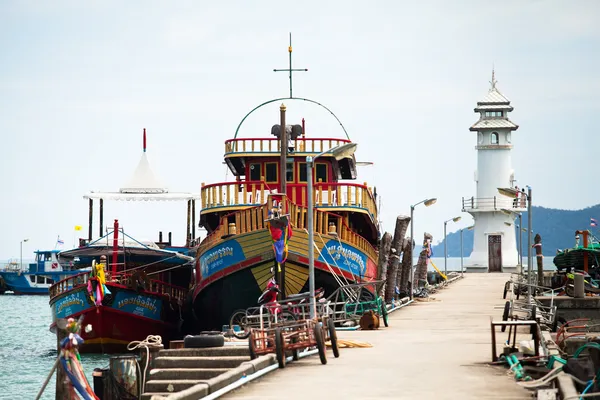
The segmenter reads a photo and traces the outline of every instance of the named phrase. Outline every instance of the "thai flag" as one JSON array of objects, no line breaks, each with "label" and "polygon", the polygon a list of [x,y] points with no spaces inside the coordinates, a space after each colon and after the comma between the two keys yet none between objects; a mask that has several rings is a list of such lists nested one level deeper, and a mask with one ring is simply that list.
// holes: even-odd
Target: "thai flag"
[{"label": "thai flag", "polygon": [[592,227],[596,227],[597,225],[597,221],[593,218],[591,218],[590,221],[590,226]]},{"label": "thai flag", "polygon": [[57,238],[57,244],[63,245],[64,243],[64,241],[59,238]]}]

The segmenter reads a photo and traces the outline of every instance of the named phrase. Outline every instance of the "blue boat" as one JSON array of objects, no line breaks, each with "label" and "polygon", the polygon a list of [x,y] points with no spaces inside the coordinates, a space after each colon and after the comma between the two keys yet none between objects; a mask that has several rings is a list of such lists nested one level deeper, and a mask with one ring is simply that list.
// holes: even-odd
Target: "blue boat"
[{"label": "blue boat", "polygon": [[58,259],[58,253],[62,250],[51,250],[43,251],[39,250],[35,252],[35,262],[31,263],[26,266],[22,266],[16,262],[10,262],[0,269],[0,281],[4,281],[1,285],[3,288],[0,293],[9,292],[21,295],[31,295],[35,294],[44,295],[49,295],[49,289],[54,283],[85,271],[81,269],[75,269],[74,264],[74,259],[69,260],[65,259],[60,263]]}]

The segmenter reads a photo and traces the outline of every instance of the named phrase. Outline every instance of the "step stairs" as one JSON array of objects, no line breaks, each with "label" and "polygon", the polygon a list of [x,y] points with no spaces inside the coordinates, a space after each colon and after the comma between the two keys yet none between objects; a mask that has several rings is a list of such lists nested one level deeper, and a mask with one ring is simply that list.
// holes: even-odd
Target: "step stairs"
[{"label": "step stairs", "polygon": [[184,394],[189,391],[190,397],[197,399],[207,395],[239,379],[243,376],[251,374],[275,362],[274,356],[264,356],[251,361],[248,346],[226,346],[221,347],[190,349],[178,349],[160,350],[157,357],[154,361],[154,367],[150,372],[145,384],[142,400],[151,400],[166,399],[178,392],[175,398],[189,398]]}]

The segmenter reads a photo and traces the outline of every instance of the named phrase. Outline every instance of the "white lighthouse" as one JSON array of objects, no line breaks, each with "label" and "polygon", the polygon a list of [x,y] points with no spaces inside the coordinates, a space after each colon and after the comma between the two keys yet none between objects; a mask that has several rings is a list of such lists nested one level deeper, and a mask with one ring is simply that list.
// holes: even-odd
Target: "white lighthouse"
[{"label": "white lighthouse", "polygon": [[523,211],[521,199],[514,200],[500,194],[497,188],[517,187],[511,160],[512,140],[511,133],[519,127],[508,119],[508,113],[514,110],[509,101],[497,88],[494,72],[492,73],[491,87],[485,97],[478,103],[474,111],[480,115],[478,120],[469,130],[476,133],[477,167],[474,177],[476,184],[476,196],[462,199],[462,210],[471,214],[474,219],[474,242],[473,249],[466,267],[468,272],[505,272],[514,271],[518,263],[518,256],[516,243],[514,222],[516,213]]}]

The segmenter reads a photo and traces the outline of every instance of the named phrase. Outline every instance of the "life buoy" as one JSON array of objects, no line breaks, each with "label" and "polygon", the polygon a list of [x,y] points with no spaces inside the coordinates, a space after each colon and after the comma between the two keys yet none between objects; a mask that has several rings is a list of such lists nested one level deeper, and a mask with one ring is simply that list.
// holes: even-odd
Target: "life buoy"
[{"label": "life buoy", "polygon": [[58,267],[58,263],[52,263],[52,269],[56,269]]}]

